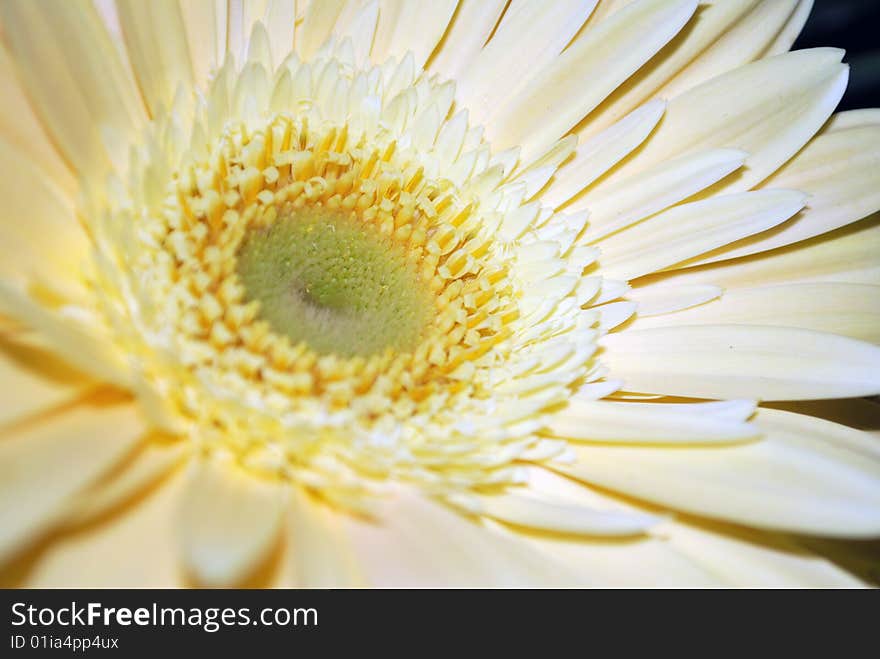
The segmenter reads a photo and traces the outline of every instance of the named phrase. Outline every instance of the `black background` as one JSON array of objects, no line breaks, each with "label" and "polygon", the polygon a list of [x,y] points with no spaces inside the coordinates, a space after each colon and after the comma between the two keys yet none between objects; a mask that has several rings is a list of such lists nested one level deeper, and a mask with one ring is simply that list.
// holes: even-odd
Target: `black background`
[{"label": "black background", "polygon": [[848,88],[838,109],[842,110],[872,107],[880,107],[880,0],[815,0],[813,9],[803,30],[792,48],[797,49],[824,46],[844,48],[848,53],[844,60],[849,63],[851,68]]}]

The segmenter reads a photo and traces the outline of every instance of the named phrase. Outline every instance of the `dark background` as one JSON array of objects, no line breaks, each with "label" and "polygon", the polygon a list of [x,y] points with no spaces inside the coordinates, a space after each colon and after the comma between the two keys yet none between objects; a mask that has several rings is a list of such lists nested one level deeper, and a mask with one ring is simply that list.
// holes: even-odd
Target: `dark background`
[{"label": "dark background", "polygon": [[880,107],[880,0],[815,0],[812,12],[801,34],[792,48],[799,49],[820,46],[831,46],[843,48],[848,52],[844,61],[849,63],[851,68],[848,88],[838,109],[842,110],[871,107]]}]

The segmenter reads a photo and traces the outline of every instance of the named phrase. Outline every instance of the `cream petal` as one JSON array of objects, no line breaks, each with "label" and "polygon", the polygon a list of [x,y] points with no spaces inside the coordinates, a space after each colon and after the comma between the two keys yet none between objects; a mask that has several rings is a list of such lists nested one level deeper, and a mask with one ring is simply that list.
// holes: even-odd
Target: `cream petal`
[{"label": "cream petal", "polygon": [[[402,5],[395,29],[388,44],[387,51],[389,55],[400,59],[409,52],[413,53],[415,65],[421,69],[443,36],[456,9],[459,0],[435,0],[429,3],[409,2]],[[413,29],[414,24],[421,27],[417,30]]]},{"label": "cream petal", "polygon": [[602,275],[619,279],[631,279],[664,269],[746,236],[752,235],[777,225],[798,212],[805,204],[805,194],[789,190],[765,190],[720,196],[679,205],[669,209],[600,241]]},{"label": "cream petal", "polygon": [[577,461],[572,466],[559,468],[572,476],[593,484],[689,513],[758,527],[826,536],[853,537],[875,537],[880,533],[880,461],[861,447],[872,439],[857,431],[825,421],[774,410],[759,410],[755,420],[764,434],[762,441],[733,446],[676,450],[642,447],[576,446]]},{"label": "cream petal", "polygon": [[573,585],[576,581],[572,572],[550,558],[535,551],[514,536],[496,532],[443,506],[411,493],[400,493],[383,505],[373,521],[351,517],[344,519],[347,530],[365,577],[370,585],[384,587],[558,586]]},{"label": "cream petal", "polygon": [[638,284],[656,287],[675,285],[696,285],[707,284],[733,288],[800,282],[838,282],[880,285],[880,264],[875,256],[880,252],[880,214],[829,233],[791,246],[751,256],[710,265],[671,271],[644,278]]},{"label": "cream petal", "polygon": [[624,380],[626,391],[706,398],[756,398],[764,400],[784,400],[834,398],[869,395],[880,393],[880,349],[870,344],[839,336],[795,328],[742,325],[700,325],[624,331],[603,337],[599,342],[605,349],[599,359],[610,369],[611,377]]},{"label": "cream petal", "polygon": [[132,455],[128,456],[125,461],[85,490],[77,494],[70,503],[65,518],[65,525],[74,528],[82,526],[107,515],[132,501],[158,483],[174,469],[188,453],[189,444],[181,441],[175,441],[159,437],[147,437]]},{"label": "cream petal", "polygon": [[[525,161],[542,151],[572,128],[671,39],[682,28],[693,13],[697,4],[694,0],[639,0],[601,22],[551,63],[507,103],[500,107],[487,127],[487,132],[494,146],[501,149],[520,144]],[[580,84],[584,80],[589,80],[591,84]],[[498,98],[491,98],[489,102],[497,102]]]},{"label": "cream petal", "polygon": [[880,344],[880,286],[838,283],[798,283],[742,289],[733,289],[726,292],[720,298],[709,303],[672,314],[638,319],[630,329],[645,329],[649,327],[718,324],[735,324],[795,327],[836,334]]},{"label": "cream petal", "polygon": [[635,287],[627,295],[628,299],[634,300],[638,305],[638,314],[639,318],[668,314],[704,304],[721,296],[723,291],[720,287],[708,284],[684,284],[680,285],[659,283],[657,284]]},{"label": "cream petal", "polygon": [[299,587],[344,588],[356,587],[363,584],[363,578],[359,571],[357,561],[343,527],[339,513],[317,501],[305,492],[297,491],[292,493],[288,513],[288,539],[286,553],[290,573],[284,581],[284,585]]},{"label": "cream petal", "polygon": [[557,533],[594,536],[622,537],[642,534],[657,523],[660,518],[645,514],[603,510],[531,493],[527,490],[522,492],[492,495],[474,496],[460,499],[452,498],[451,503],[458,505],[466,512],[488,517],[517,526]]},{"label": "cream petal", "polygon": [[656,94],[666,98],[673,98],[704,82],[748,63],[762,56],[766,57],[786,51],[788,47],[772,54],[765,52],[791,18],[798,4],[796,0],[760,0],[756,2],[745,3],[733,0],[719,4],[726,5],[729,14],[731,5],[736,6],[736,21],[724,25],[725,31],[696,57],[685,63],[688,64],[657,89]]},{"label": "cream petal", "polygon": [[284,505],[282,488],[276,483],[262,480],[240,471],[236,466],[203,461],[195,464],[182,500],[177,523],[183,558],[187,568],[199,583],[214,586],[230,586],[243,582],[257,570],[276,544],[282,524]]},{"label": "cream petal", "polygon": [[[588,139],[640,104],[652,98],[672,98],[679,94],[660,91],[665,84],[675,80],[693,63],[701,61],[713,45],[726,38],[727,33],[736,29],[744,16],[762,0],[714,0],[710,2],[701,2],[696,11],[689,19],[686,28],[682,30],[641,68],[637,75],[625,81],[601,104],[576,131],[581,139]],[[739,44],[743,50],[761,47],[753,45],[751,35],[747,34],[745,38],[740,37]],[[771,0],[770,4],[778,5],[796,0]],[[589,31],[584,31],[578,39],[589,39]],[[747,58],[739,63],[749,62]]]},{"label": "cream petal", "polygon": [[[569,564],[581,573],[585,583],[601,586],[670,587],[720,585],[754,587],[856,586],[861,584],[845,571],[780,535],[704,521],[682,520],[667,516],[648,530],[650,537],[609,542],[597,539],[573,536],[523,533],[522,537],[550,555]],[[533,467],[529,469],[529,489],[564,500],[571,504],[632,514],[644,514],[644,510],[629,500],[622,500],[541,468]],[[740,401],[728,409],[738,415],[745,409],[754,408]]]},{"label": "cream petal", "polygon": [[226,55],[227,11],[227,0],[180,0],[180,6],[187,37],[194,77],[197,84],[204,89],[211,74],[221,67]]},{"label": "cream petal", "polygon": [[695,263],[703,263],[749,255],[787,245],[828,232],[860,219],[880,209],[880,122],[873,125],[827,131],[817,136],[786,165],[763,183],[761,187],[788,188],[800,190],[809,194],[807,205],[800,214],[773,230],[743,240],[701,258]]},{"label": "cream petal", "polygon": [[808,18],[813,7],[814,0],[799,0],[797,6],[791,14],[789,18],[772,43],[767,48],[762,55],[766,57],[789,51],[801,32]]},{"label": "cream petal", "polygon": [[46,3],[11,0],[0,5],[0,12],[11,53],[16,63],[20,78],[39,116],[67,161],[88,182],[97,185],[108,163],[123,171],[129,157],[127,136],[144,121],[144,112],[139,95],[128,76],[102,22],[90,3]]},{"label": "cream petal", "polygon": [[347,1],[345,0],[323,0],[318,2],[312,2],[308,4],[303,21],[296,43],[297,51],[304,61],[311,59],[328,38]]},{"label": "cream petal", "polygon": [[733,586],[758,588],[857,588],[865,586],[862,582],[817,553],[806,550],[795,542],[779,534],[764,533],[735,527],[678,523],[671,521],[655,528],[654,533],[670,542],[683,554]]},{"label": "cream petal", "polygon": [[590,230],[586,237],[589,242],[593,242],[673,205],[701,191],[741,167],[747,156],[745,152],[732,149],[715,149],[687,155],[648,169],[614,185],[592,194],[588,192],[575,200],[570,209],[588,208],[590,212]]},{"label": "cream petal", "polygon": [[90,385],[82,376],[64,367],[45,352],[6,340],[0,339],[0,386],[3,392],[3,403],[0,407],[0,428],[9,424],[72,401],[81,396]]},{"label": "cream petal", "polygon": [[[369,58],[378,22],[379,10],[379,0],[373,0],[355,11],[350,19],[341,24],[343,17],[338,20],[334,28],[334,32],[341,41],[347,38],[351,39],[356,62],[365,66],[369,64]],[[351,8],[354,3],[350,3],[347,8]]]},{"label": "cream petal", "polygon": [[710,189],[712,194],[744,191],[765,179],[803,147],[829,117],[845,89],[848,69],[840,61],[842,50],[824,48],[798,51],[751,63],[712,79],[669,101],[662,124],[641,150],[604,180],[601,185],[609,185],[654,165],[685,154],[712,148],[734,148],[749,152],[745,167]]},{"label": "cream petal", "polygon": [[688,405],[670,410],[666,404],[592,401],[572,399],[566,408],[551,416],[546,423],[546,432],[553,437],[579,442],[600,443],[691,445],[710,444],[723,444],[747,441],[758,438],[760,433],[757,427],[738,418],[713,414],[713,403]]},{"label": "cream petal", "polygon": [[6,562],[19,550],[45,533],[62,520],[70,499],[108,470],[134,448],[144,433],[144,423],[133,404],[116,402],[95,401],[81,403],[70,410],[15,430],[0,442],[0,529],[0,562]]},{"label": "cream petal", "polygon": [[154,117],[158,109],[170,107],[178,85],[183,85],[188,91],[193,85],[193,76],[188,43],[181,10],[177,0],[152,0],[146,3],[139,0],[118,0],[116,4],[125,39],[128,55],[148,109]]},{"label": "cream petal", "polygon": [[[596,0],[558,0],[552,3],[540,0],[514,0],[508,7],[490,40],[460,73],[457,79],[457,96],[469,110],[475,123],[485,124],[493,146],[502,149],[521,144],[516,140],[502,139],[502,134],[494,132],[494,112],[532,80],[539,80],[545,76],[545,67],[551,66],[555,59],[571,59],[560,54],[595,7]],[[563,130],[543,144],[545,148],[561,137]],[[545,100],[559,111],[561,105],[549,99]],[[530,154],[541,151],[535,148]]]},{"label": "cream petal", "polygon": [[52,144],[34,113],[17,78],[14,64],[10,58],[4,45],[0,44],[0,95],[3,99],[0,109],[0,138],[26,155],[61,190],[69,197],[75,194],[76,182],[69,169]]},{"label": "cream petal", "polygon": [[174,540],[174,523],[175,515],[186,480],[184,473],[179,471],[146,496],[134,501],[118,514],[55,538],[50,545],[34,556],[34,564],[23,576],[21,585],[39,588],[135,588],[179,587],[185,583],[180,570],[179,549]]},{"label": "cream petal", "polygon": [[269,0],[263,23],[267,29],[272,59],[275,66],[279,66],[292,51],[294,47],[294,36],[297,4],[296,0]]},{"label": "cream petal", "polygon": [[27,155],[0,138],[0,196],[4,200],[0,212],[0,252],[2,263],[0,270],[5,276],[24,276],[34,279],[70,300],[83,298],[85,286],[81,276],[83,263],[89,255],[90,243],[74,212],[72,202]]},{"label": "cream petal", "polygon": [[488,40],[507,5],[506,0],[461,0],[444,37],[428,64],[428,72],[437,73],[448,79],[456,79],[464,68],[473,60]]},{"label": "cream petal", "polygon": [[[255,23],[264,16],[268,5],[268,0],[228,0],[226,24],[226,42],[227,52],[234,57],[236,62],[241,63],[246,60],[249,38],[252,33]],[[327,4],[322,2],[317,4]]]},{"label": "cream petal", "polygon": [[64,361],[79,370],[99,380],[127,388],[132,382],[132,376],[127,364],[125,356],[112,341],[108,340],[106,328],[97,324],[90,319],[82,319],[73,314],[65,314],[64,309],[54,310],[45,307],[29,295],[22,286],[0,279],[0,310],[17,319],[38,333],[41,338],[48,342],[50,349]]},{"label": "cream petal", "polygon": [[629,154],[645,140],[660,120],[665,110],[665,101],[656,100],[645,104],[597,135],[579,144],[572,159],[561,166],[549,187],[542,196],[542,203],[557,208],[594,182]]}]

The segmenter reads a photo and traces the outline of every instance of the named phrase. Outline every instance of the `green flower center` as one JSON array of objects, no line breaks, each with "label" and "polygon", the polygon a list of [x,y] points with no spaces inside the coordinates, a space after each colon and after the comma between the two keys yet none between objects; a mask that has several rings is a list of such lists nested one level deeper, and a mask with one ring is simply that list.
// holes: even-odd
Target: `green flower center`
[{"label": "green flower center", "polygon": [[403,250],[370,226],[345,213],[317,207],[298,209],[267,227],[253,230],[245,237],[237,256],[237,272],[245,288],[247,300],[260,302],[259,315],[276,333],[288,336],[294,344],[304,342],[319,354],[334,354],[345,357],[367,356],[387,350],[410,351],[415,348],[432,315],[431,297]]}]

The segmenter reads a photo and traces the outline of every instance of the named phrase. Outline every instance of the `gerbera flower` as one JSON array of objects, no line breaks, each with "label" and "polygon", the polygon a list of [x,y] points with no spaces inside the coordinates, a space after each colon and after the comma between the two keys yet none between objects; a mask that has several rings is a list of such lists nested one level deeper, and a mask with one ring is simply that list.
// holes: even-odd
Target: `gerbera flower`
[{"label": "gerbera flower", "polygon": [[832,114],[848,80],[838,49],[787,52],[811,8],[807,0],[636,0],[240,1],[65,2],[4,0],[0,150],[3,435],[0,447],[0,553],[9,583],[37,585],[760,585],[856,585],[860,580],[805,548],[804,537],[864,539],[880,536],[880,451],[875,437],[828,419],[841,410],[787,402],[864,397],[880,393],[880,225],[868,216],[880,207],[880,115],[874,110]]}]

